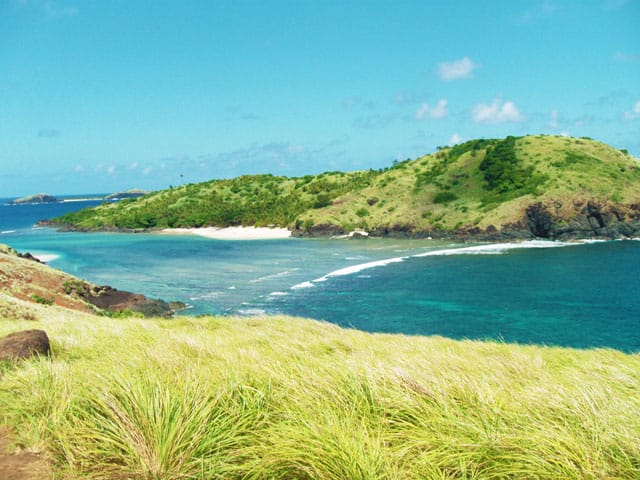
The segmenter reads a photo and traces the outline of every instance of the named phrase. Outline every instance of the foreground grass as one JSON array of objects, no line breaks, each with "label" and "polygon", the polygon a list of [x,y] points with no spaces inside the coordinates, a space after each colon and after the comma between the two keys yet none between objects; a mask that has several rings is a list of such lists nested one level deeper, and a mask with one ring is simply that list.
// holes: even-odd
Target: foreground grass
[{"label": "foreground grass", "polygon": [[255,318],[182,318],[174,320],[110,319],[70,313],[51,307],[40,322],[0,321],[0,335],[26,328],[45,328],[53,342],[54,358],[0,366],[0,422],[14,427],[23,446],[47,452],[60,478],[131,479],[362,479],[541,478],[565,479],[640,478],[640,357],[609,350],[584,351],[431,338],[365,334],[314,321],[279,317]]}]

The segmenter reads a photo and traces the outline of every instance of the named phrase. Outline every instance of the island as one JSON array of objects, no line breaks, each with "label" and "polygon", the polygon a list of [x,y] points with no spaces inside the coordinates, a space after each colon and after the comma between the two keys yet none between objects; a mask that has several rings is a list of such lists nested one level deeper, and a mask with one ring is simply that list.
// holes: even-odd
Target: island
[{"label": "island", "polygon": [[108,195],[104,197],[104,200],[110,200],[108,201],[117,200],[128,199],[133,198],[137,198],[146,195],[151,192],[145,190],[135,189],[125,191],[121,192],[116,192]]},{"label": "island", "polygon": [[640,234],[640,161],[628,153],[592,139],[540,135],[499,139],[476,139],[414,159],[396,162],[390,167],[351,172],[331,172],[294,178],[271,175],[247,175],[225,180],[215,180],[158,191],[137,199],[85,209],[50,220],[44,224],[63,229],[82,231],[143,231],[211,227],[285,227],[295,236],[343,236],[355,231],[365,232],[369,236],[427,237],[444,239],[502,241],[530,239],[623,238]]},{"label": "island", "polygon": [[8,203],[15,205],[26,204],[54,203],[58,203],[62,201],[53,196],[44,193],[36,194],[16,199]]}]

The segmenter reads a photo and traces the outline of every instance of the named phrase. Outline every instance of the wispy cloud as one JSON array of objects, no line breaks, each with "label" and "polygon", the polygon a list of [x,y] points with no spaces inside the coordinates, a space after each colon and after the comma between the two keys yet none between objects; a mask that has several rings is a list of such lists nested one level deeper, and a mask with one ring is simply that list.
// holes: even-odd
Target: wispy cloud
[{"label": "wispy cloud", "polygon": [[495,98],[491,104],[480,103],[473,108],[472,115],[474,122],[479,123],[494,123],[517,122],[525,121],[525,118],[519,110],[513,101],[508,101],[504,102]]},{"label": "wispy cloud", "polygon": [[18,8],[29,8],[39,12],[49,18],[57,18],[72,17],[78,14],[79,12],[78,8],[72,5],[67,4],[63,4],[57,1],[51,0],[13,0],[13,5]]},{"label": "wispy cloud", "polygon": [[427,118],[437,119],[446,117],[448,115],[447,104],[448,103],[446,99],[440,99],[435,106],[431,106],[427,103],[422,103],[416,112],[415,111],[414,118],[417,120],[424,120],[422,119]]},{"label": "wispy cloud", "polygon": [[342,105],[344,109],[350,110],[358,107],[362,107],[368,109],[374,109],[376,105],[373,100],[366,99],[360,96],[352,96],[346,98],[342,101]]},{"label": "wispy cloud", "polygon": [[228,121],[232,121],[236,120],[243,121],[252,121],[261,120],[262,118],[259,114],[243,111],[240,105],[233,105],[226,108],[226,112],[227,114],[225,118]]},{"label": "wispy cloud", "polygon": [[640,54],[624,52],[619,51],[614,53],[612,57],[614,61],[623,62],[640,62]]},{"label": "wispy cloud", "polygon": [[640,118],[640,100],[633,105],[631,111],[629,111],[625,112],[624,117],[625,119],[630,120],[634,120]]},{"label": "wispy cloud", "polygon": [[468,56],[461,59],[448,62],[443,62],[438,65],[438,74],[441,79],[447,81],[471,77],[474,70],[479,67],[479,64],[474,63]]},{"label": "wispy cloud", "polygon": [[461,143],[465,141],[465,140],[462,136],[457,133],[453,133],[449,140],[448,145],[452,146]]},{"label": "wispy cloud", "polygon": [[46,1],[42,3],[42,8],[46,15],[50,17],[71,17],[76,15],[80,12],[75,6],[67,5],[62,5],[56,2],[52,1]]},{"label": "wispy cloud", "polygon": [[397,120],[398,116],[392,112],[387,114],[377,114],[365,116],[357,118],[354,122],[354,126],[365,129],[370,129],[381,128],[386,126]]},{"label": "wispy cloud", "polygon": [[558,120],[559,115],[557,110],[552,110],[550,116],[549,127],[554,128],[552,129],[557,129],[559,125]]},{"label": "wispy cloud", "polygon": [[520,22],[525,23],[529,23],[537,21],[543,19],[551,17],[557,13],[561,9],[558,5],[550,1],[546,1],[539,3],[526,11],[519,17]]},{"label": "wispy cloud", "polygon": [[56,129],[50,128],[42,128],[37,133],[38,137],[43,138],[52,138],[56,137],[60,135],[60,131]]},{"label": "wispy cloud", "polygon": [[605,0],[602,5],[603,10],[612,11],[617,10],[624,7],[625,5],[629,3],[628,0]]}]

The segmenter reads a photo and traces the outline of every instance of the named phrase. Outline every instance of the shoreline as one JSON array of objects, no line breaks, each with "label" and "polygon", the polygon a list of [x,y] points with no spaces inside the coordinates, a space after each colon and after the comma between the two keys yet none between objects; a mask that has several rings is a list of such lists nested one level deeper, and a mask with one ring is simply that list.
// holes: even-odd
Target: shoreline
[{"label": "shoreline", "polygon": [[285,228],[273,227],[275,228],[265,227],[257,227],[235,226],[222,228],[217,227],[183,228],[163,229],[158,232],[162,234],[173,235],[194,235],[216,240],[265,240],[291,238],[293,233]]}]

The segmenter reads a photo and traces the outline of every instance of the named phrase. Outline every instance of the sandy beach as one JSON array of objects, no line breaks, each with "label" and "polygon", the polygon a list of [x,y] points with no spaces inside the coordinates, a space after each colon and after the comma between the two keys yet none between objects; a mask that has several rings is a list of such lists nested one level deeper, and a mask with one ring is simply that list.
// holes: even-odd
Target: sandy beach
[{"label": "sandy beach", "polygon": [[215,227],[193,228],[185,228],[165,229],[161,232],[167,234],[190,235],[196,235],[212,239],[223,240],[259,240],[289,238],[292,232],[285,228],[251,227],[237,226],[223,228]]}]

